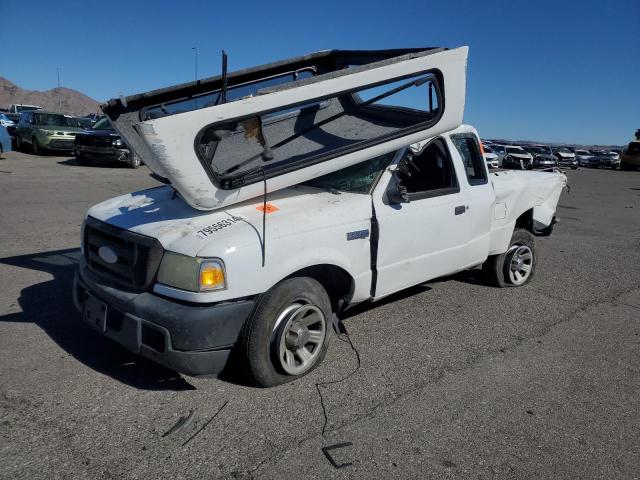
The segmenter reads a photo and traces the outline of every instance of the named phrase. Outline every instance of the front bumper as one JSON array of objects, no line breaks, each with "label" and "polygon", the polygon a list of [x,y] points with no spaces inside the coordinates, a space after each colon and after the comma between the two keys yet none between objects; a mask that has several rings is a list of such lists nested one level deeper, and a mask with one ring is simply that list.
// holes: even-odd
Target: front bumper
[{"label": "front bumper", "polygon": [[110,161],[125,162],[129,162],[130,151],[126,148],[119,148],[111,146],[107,147],[80,145],[76,144],[73,148],[73,151],[76,156],[80,155],[88,158],[94,160]]},{"label": "front bumper", "polygon": [[82,313],[87,293],[108,305],[105,325],[99,325],[82,315],[82,320],[100,333],[122,345],[131,351],[184,374],[195,375],[218,374],[223,370],[244,323],[255,307],[255,300],[243,300],[205,305],[196,305],[174,301],[148,292],[138,293],[127,291],[101,280],[87,269],[85,262],[81,260],[79,269],[75,274],[73,295],[75,307]]},{"label": "front bumper", "polygon": [[49,150],[69,151],[72,150],[75,138],[74,136],[58,135],[45,135],[41,134],[36,137],[40,145],[45,148]]}]

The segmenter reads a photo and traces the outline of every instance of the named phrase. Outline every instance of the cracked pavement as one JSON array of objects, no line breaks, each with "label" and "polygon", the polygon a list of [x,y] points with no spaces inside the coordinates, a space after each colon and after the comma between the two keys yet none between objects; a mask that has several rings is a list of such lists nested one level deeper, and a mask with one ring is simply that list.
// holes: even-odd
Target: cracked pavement
[{"label": "cracked pavement", "polygon": [[[640,172],[586,170],[568,171],[571,193],[563,192],[558,213],[561,220],[550,238],[537,238],[539,261],[535,280],[524,288],[498,289],[484,286],[474,271],[432,281],[370,306],[359,307],[343,318],[355,351],[345,339],[333,339],[325,363],[306,378],[278,388],[262,390],[220,380],[182,376],[141,359],[82,325],[71,303],[71,282],[79,245],[79,225],[87,207],[111,196],[155,185],[145,168],[81,167],[68,158],[11,153],[1,160],[0,202],[0,478],[110,479],[115,478],[279,478],[302,475],[316,478],[640,478]],[[353,445],[330,451],[337,463],[352,463],[338,470],[332,466],[320,449],[345,441]],[[193,417],[167,435],[192,410]]]}]

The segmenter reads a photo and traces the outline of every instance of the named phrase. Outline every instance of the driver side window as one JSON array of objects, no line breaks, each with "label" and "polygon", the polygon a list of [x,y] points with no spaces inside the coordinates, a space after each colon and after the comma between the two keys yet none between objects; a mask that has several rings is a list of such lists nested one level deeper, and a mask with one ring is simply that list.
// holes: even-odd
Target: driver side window
[{"label": "driver side window", "polygon": [[406,189],[406,193],[410,200],[414,200],[456,193],[460,191],[453,164],[445,143],[442,139],[438,138],[430,142],[418,154],[408,151],[398,168],[396,178],[402,187]]}]

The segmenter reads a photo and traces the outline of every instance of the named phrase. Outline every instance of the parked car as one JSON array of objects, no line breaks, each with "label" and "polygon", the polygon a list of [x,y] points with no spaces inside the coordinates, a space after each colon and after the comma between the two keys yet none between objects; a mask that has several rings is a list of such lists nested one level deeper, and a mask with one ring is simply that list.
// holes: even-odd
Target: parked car
[{"label": "parked car", "polygon": [[491,150],[492,148],[494,154],[496,154],[498,162],[499,167],[502,167],[504,158],[506,155],[506,149],[504,145],[496,144],[491,144]]},{"label": "parked car", "polygon": [[[73,297],[83,321],[105,336],[150,359],[190,375],[217,374],[225,367],[235,345],[249,380],[263,388],[289,382],[313,370],[325,356],[332,326],[340,324],[338,314],[358,303],[377,300],[426,280],[481,265],[488,280],[499,287],[518,287],[530,281],[537,265],[534,233],[549,234],[566,176],[556,172],[503,172],[490,176],[482,156],[476,130],[462,122],[467,49],[437,51],[326,51],[251,69],[250,80],[256,90],[281,75],[278,93],[253,96],[205,107],[207,112],[193,109],[146,120],[143,128],[129,128],[150,109],[183,101],[188,95],[184,85],[108,102],[104,109],[116,129],[153,172],[171,184],[125,195],[98,204],[88,211],[82,229],[83,254],[74,280]],[[447,105],[446,110],[434,112],[424,99],[411,108],[392,102],[397,88],[428,87],[426,78],[433,82],[437,105]],[[301,70],[313,66],[319,76],[301,84],[291,75],[281,76],[288,63]],[[224,89],[221,76],[200,84],[198,94],[217,96]],[[248,79],[231,73],[228,88],[241,81]],[[384,105],[374,103],[386,93]],[[436,69],[439,76],[422,76]],[[373,87],[375,95],[361,95]]]},{"label": "parked car", "polygon": [[105,116],[90,128],[86,129],[75,136],[73,151],[79,164],[89,164],[93,162],[120,162],[125,164],[132,168],[137,168],[141,165],[140,158],[136,155],[131,153],[130,149],[125,145],[120,135],[115,131]]},{"label": "parked car", "polygon": [[592,162],[596,164],[596,168],[609,168],[614,169],[618,168],[620,161],[618,156],[607,151],[603,150],[593,150],[591,151],[593,159]]},{"label": "parked car", "polygon": [[1,158],[3,153],[11,152],[12,147],[12,141],[6,127],[0,124],[0,156]]},{"label": "parked car", "polygon": [[621,162],[620,167],[621,170],[632,170],[640,168],[640,141],[631,141],[620,157]]},{"label": "parked car", "polygon": [[533,157],[533,168],[552,168],[558,166],[558,159],[553,153],[550,147],[545,145],[529,145],[524,147]]},{"label": "parked car", "polygon": [[499,168],[499,164],[498,155],[494,153],[492,147],[488,145],[482,143],[483,155],[486,163],[489,168]]},{"label": "parked car", "polygon": [[552,153],[556,156],[558,160],[558,164],[561,166],[569,167],[573,169],[578,169],[579,163],[574,152],[568,147],[564,146],[558,146],[556,147],[552,147]]},{"label": "parked car", "polygon": [[507,145],[505,148],[505,155],[502,162],[503,168],[528,169],[533,168],[533,156],[522,147],[514,145]]},{"label": "parked car", "polygon": [[45,153],[49,150],[54,151],[71,151],[76,134],[82,131],[82,129],[74,118],[70,116],[52,112],[48,112],[40,110],[21,112],[20,121],[16,130],[16,149],[20,150],[29,145],[35,155]]},{"label": "parked car", "polygon": [[40,110],[42,109],[42,107],[33,105],[23,104],[12,104],[9,108],[9,113],[20,115],[23,112],[29,111]]},{"label": "parked car", "polygon": [[599,160],[595,157],[591,151],[582,149],[576,149],[574,153],[575,154],[575,158],[578,162],[579,166],[593,168],[599,168]]}]

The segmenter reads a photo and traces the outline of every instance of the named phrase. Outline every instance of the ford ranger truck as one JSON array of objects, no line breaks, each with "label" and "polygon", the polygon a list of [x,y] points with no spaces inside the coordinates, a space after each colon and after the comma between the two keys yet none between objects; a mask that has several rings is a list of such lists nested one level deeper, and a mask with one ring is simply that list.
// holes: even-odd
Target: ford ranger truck
[{"label": "ford ranger truck", "polygon": [[551,233],[558,200],[567,179],[562,173],[519,171],[488,172],[475,128],[462,124],[466,54],[466,48],[322,52],[166,89],[111,101],[102,108],[121,135],[165,185],[113,198],[89,209],[82,227],[82,256],[74,284],[74,301],[85,323],[134,352],[188,375],[216,375],[236,361],[246,368],[247,380],[264,387],[286,383],[312,371],[325,357],[336,316],[356,304],[376,300],[431,279],[481,265],[487,280],[498,287],[524,286],[533,278],[537,257],[533,236]]}]

